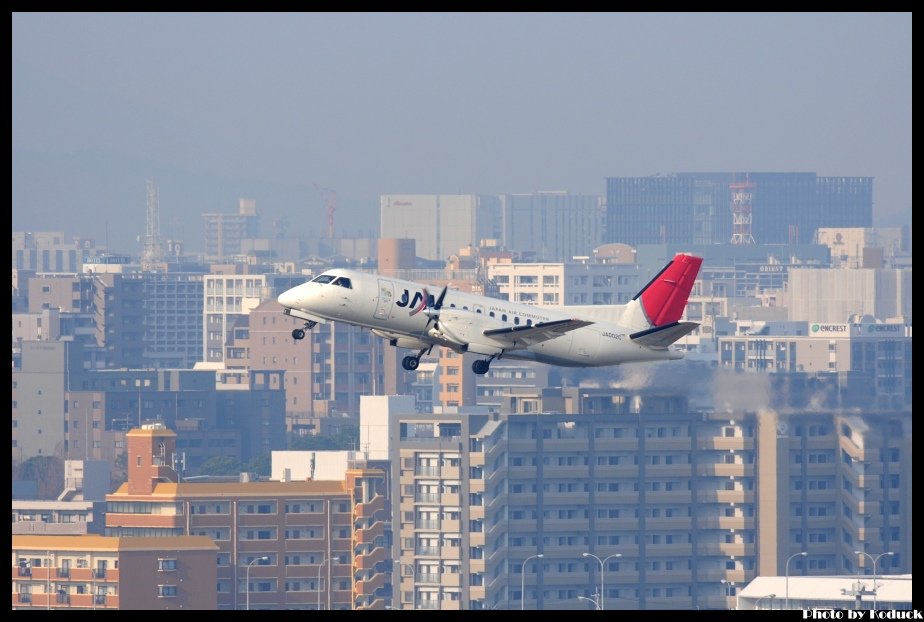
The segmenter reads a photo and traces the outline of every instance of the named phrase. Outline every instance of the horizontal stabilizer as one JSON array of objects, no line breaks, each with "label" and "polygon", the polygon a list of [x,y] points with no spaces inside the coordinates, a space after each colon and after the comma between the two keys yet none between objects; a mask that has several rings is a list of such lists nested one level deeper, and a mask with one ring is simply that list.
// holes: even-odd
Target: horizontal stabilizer
[{"label": "horizontal stabilizer", "polygon": [[483,331],[483,335],[501,340],[519,341],[530,344],[537,343],[558,337],[570,331],[593,324],[593,322],[577,319],[566,319],[538,323],[533,325],[523,325],[493,329]]},{"label": "horizontal stabilizer", "polygon": [[630,335],[631,342],[653,348],[666,348],[698,327],[700,323],[692,322],[676,322],[666,325],[652,328],[637,332]]}]

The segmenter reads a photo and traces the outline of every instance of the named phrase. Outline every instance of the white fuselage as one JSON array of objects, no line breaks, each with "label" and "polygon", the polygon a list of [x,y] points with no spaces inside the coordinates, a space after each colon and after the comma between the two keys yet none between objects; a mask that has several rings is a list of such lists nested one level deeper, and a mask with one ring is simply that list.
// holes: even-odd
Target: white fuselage
[{"label": "white fuselage", "polygon": [[[576,309],[531,306],[452,290],[447,291],[436,323],[424,310],[427,295],[433,300],[443,288],[349,270],[331,269],[324,274],[349,278],[350,287],[311,281],[291,289],[279,296],[279,302],[295,316],[308,321],[340,321],[368,328],[398,347],[426,349],[433,345],[448,347],[456,351],[529,360],[563,366],[605,366],[628,362],[652,361],[682,358],[682,354],[667,348],[651,348],[632,342],[628,336],[639,328],[628,328],[618,322],[624,307],[599,307],[585,315]],[[510,348],[509,339],[502,341],[483,334],[487,330],[576,318],[590,320],[594,323],[541,342]]]}]

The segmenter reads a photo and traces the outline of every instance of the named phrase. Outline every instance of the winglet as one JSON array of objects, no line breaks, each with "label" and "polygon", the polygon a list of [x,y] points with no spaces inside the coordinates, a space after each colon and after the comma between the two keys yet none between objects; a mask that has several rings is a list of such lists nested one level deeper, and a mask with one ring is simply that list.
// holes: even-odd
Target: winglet
[{"label": "winglet", "polygon": [[639,299],[649,321],[654,327],[677,322],[681,319],[684,309],[703,260],[703,258],[685,254],[677,254],[671,262],[635,296],[634,300]]}]

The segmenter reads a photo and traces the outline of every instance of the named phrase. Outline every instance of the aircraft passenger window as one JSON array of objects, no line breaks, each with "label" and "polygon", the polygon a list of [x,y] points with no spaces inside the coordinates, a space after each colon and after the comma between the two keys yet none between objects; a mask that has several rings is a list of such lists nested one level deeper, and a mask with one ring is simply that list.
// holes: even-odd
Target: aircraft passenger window
[{"label": "aircraft passenger window", "polygon": [[532,326],[532,321],[531,319],[527,319],[526,324],[528,326]]},{"label": "aircraft passenger window", "polygon": [[312,280],[311,282],[315,282],[325,284],[331,282],[335,277],[331,275],[322,274]]},{"label": "aircraft passenger window", "polygon": [[519,325],[520,323],[520,319],[517,315],[515,318],[514,316],[514,323],[515,325]]},{"label": "aircraft passenger window", "polygon": [[503,314],[502,314],[501,318],[503,322],[507,322],[508,320],[507,314],[505,313]]},{"label": "aircraft passenger window", "polygon": [[491,311],[490,310],[489,315],[490,317],[494,318],[495,316],[495,312]]},{"label": "aircraft passenger window", "polygon": [[333,284],[349,289],[351,289],[351,282],[349,278],[343,277],[338,278]]},{"label": "aircraft passenger window", "polygon": [[463,305],[463,310],[468,310],[468,307]]},{"label": "aircraft passenger window", "polygon": [[453,303],[451,303],[450,306],[451,308],[455,308],[457,306]]},{"label": "aircraft passenger window", "polygon": [[481,314],[482,312],[483,311],[479,308],[476,308],[476,313]]}]

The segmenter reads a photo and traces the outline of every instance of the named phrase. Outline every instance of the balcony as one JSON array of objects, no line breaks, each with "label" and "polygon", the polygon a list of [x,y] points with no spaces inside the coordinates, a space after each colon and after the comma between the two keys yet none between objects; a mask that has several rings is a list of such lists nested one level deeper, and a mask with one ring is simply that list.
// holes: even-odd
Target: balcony
[{"label": "balcony", "polygon": [[378,590],[384,587],[386,583],[386,575],[383,573],[376,573],[366,580],[361,580],[357,579],[355,583],[355,595],[372,596]]},{"label": "balcony", "polygon": [[33,594],[29,593],[22,592],[17,594],[17,602],[26,604],[32,603],[32,595]]}]

